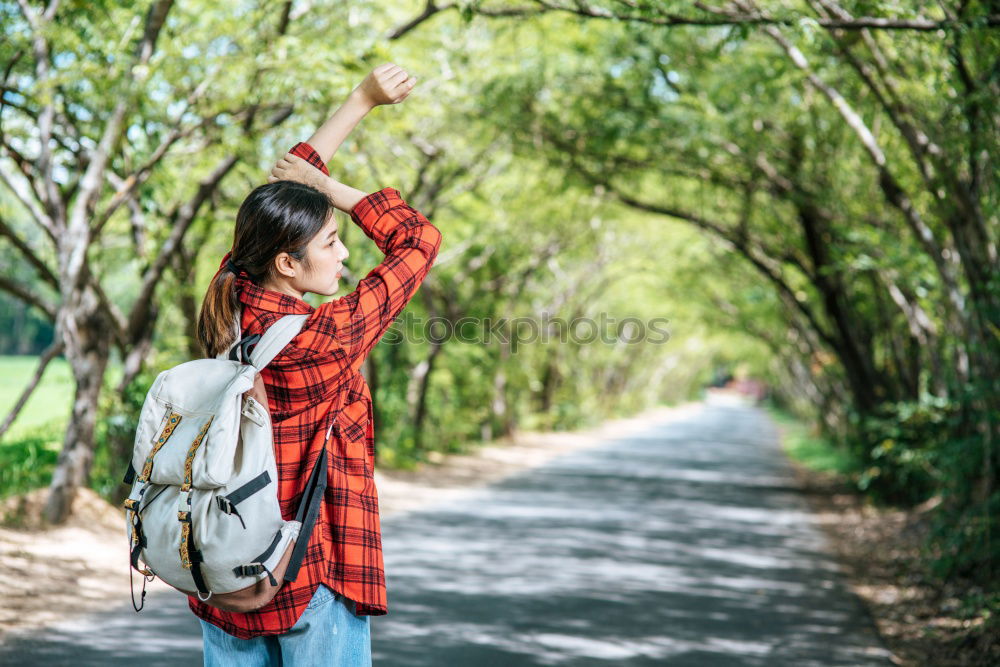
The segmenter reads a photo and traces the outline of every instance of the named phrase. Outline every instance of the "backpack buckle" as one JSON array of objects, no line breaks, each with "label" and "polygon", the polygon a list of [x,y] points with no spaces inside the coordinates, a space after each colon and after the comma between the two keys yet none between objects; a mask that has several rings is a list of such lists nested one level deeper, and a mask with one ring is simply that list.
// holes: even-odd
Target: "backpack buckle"
[{"label": "backpack buckle", "polygon": [[178,504],[177,508],[179,521],[190,523],[191,509],[191,505],[190,490],[181,490],[178,494]]},{"label": "backpack buckle", "polygon": [[246,525],[242,517],[237,510],[236,505],[229,497],[220,495],[216,497],[216,501],[219,508],[222,512],[228,515],[235,515],[240,521],[243,528],[246,529]]},{"label": "backpack buckle", "polygon": [[141,501],[148,485],[144,481],[140,481],[135,484],[129,495],[123,503],[123,507],[127,510],[134,512],[138,511],[140,507]]},{"label": "backpack buckle", "polygon": [[241,565],[234,568],[234,573],[238,576],[256,576],[262,573],[267,573],[270,585],[276,587],[278,583],[272,572],[262,563],[258,563],[260,562],[247,565]]},{"label": "backpack buckle", "polygon": [[251,396],[247,396],[244,400],[241,412],[242,416],[246,417],[259,426],[264,428],[265,424],[264,419],[259,410],[259,404]]},{"label": "backpack buckle", "polygon": [[216,497],[216,501],[221,511],[227,514],[232,514],[235,508],[232,502],[225,496],[220,495]]}]

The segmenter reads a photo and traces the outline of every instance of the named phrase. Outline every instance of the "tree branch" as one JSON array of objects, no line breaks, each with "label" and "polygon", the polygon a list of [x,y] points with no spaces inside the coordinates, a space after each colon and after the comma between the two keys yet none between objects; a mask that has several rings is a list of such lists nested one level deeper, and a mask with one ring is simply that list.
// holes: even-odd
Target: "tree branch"
[{"label": "tree branch", "polygon": [[35,306],[52,321],[54,322],[56,318],[56,307],[46,301],[38,295],[30,291],[20,282],[11,279],[4,276],[0,276],[0,290],[4,290],[27,304]]},{"label": "tree branch", "polygon": [[[554,12],[563,12],[588,18],[639,23],[668,27],[688,26],[710,27],[744,25],[757,26],[794,26],[802,22],[803,16],[776,17],[757,12],[730,13],[702,2],[693,2],[692,6],[706,13],[702,16],[662,12],[657,15],[613,11],[603,7],[594,7],[581,2],[574,2],[569,5],[543,0],[535,0],[535,6],[528,7],[520,6],[489,8],[466,6],[466,11],[489,18],[508,17],[529,17]],[[920,31],[954,30],[974,26],[994,28],[1000,25],[1000,14],[990,14],[972,18],[936,20],[921,18],[889,18],[866,16],[846,18],[808,18],[823,28],[829,30],[835,29],[855,31],[867,30]],[[451,9],[461,9],[458,3],[436,4],[433,0],[429,0],[420,14],[392,31],[389,40],[398,39],[437,13]]]},{"label": "tree branch", "polygon": [[20,191],[12,181],[8,177],[4,170],[0,168],[0,181],[11,191],[32,217],[37,224],[39,224],[51,239],[55,242],[59,233],[57,229],[56,224],[40,206],[28,196]]},{"label": "tree branch", "polygon": [[88,248],[92,240],[90,227],[87,219],[104,179],[104,173],[112,148],[117,142],[122,131],[124,117],[131,99],[131,90],[136,83],[145,80],[146,76],[136,73],[137,68],[147,64],[154,51],[158,36],[166,20],[166,16],[173,4],[173,0],[157,0],[150,8],[147,14],[144,34],[136,50],[136,61],[132,66],[126,90],[120,91],[120,99],[111,114],[81,182],[79,191],[67,224],[63,246],[64,261],[63,266],[68,284],[63,288],[71,290],[79,286]]},{"label": "tree branch", "polygon": [[[53,175],[53,166],[51,145],[55,104],[54,99],[50,98],[38,115],[39,155],[36,163],[39,176],[42,181],[41,202],[54,226],[61,227],[65,210]],[[35,86],[44,86],[48,83],[50,71],[49,54],[49,45],[44,33],[44,28],[47,21],[48,11],[39,15],[27,4],[26,0],[18,0],[19,7],[31,31],[32,51],[35,58]],[[54,0],[49,7],[53,14],[58,3]]]},{"label": "tree branch", "polygon": [[22,239],[15,232],[1,217],[0,220],[0,236],[8,238],[13,246],[18,249],[28,262],[35,268],[41,279],[42,279],[58,290],[58,280],[54,272],[46,265],[32,248]]},{"label": "tree branch", "polygon": [[879,176],[879,185],[888,201],[903,214],[904,219],[927,255],[932,259],[945,285],[945,291],[959,316],[965,316],[965,302],[952,269],[942,252],[942,248],[930,226],[925,222],[906,191],[888,168],[887,158],[871,131],[860,116],[838,90],[829,85],[814,72],[803,54],[777,28],[767,27],[763,30],[782,48],[794,65],[804,73],[808,82],[828,99],[860,141],[876,168]]},{"label": "tree branch", "polygon": [[225,176],[235,165],[239,158],[235,155],[230,155],[219,162],[215,169],[200,183],[194,197],[176,210],[172,216],[171,232],[153,262],[144,274],[137,299],[129,318],[126,337],[131,340],[141,331],[152,303],[153,293],[172,255],[179,246],[201,207]]},{"label": "tree branch", "polygon": [[62,352],[64,343],[57,339],[46,349],[40,357],[35,372],[33,376],[10,412],[0,427],[0,440],[2,440],[3,436],[9,429],[18,415],[25,405],[40,381],[49,362]]},{"label": "tree branch", "polygon": [[202,119],[197,123],[181,130],[179,126],[172,128],[144,163],[123,179],[119,177],[119,181],[115,184],[117,189],[112,198],[103,211],[95,217],[95,221],[92,225],[93,230],[92,234],[93,238],[97,238],[110,218],[129,199],[136,189],[148,180],[154,168],[163,158],[172,146],[178,141],[189,136],[198,130],[203,128],[219,116],[225,113],[229,113],[235,118],[250,112],[250,108],[232,112],[223,110]]},{"label": "tree branch", "polygon": [[439,6],[432,0],[428,0],[424,8],[421,13],[392,31],[388,36],[389,41],[399,39],[422,23],[438,13],[456,7],[456,3],[448,3]]},{"label": "tree branch", "polygon": [[[932,175],[926,157],[941,154],[941,149],[928,138],[927,134],[917,129],[913,122],[907,117],[913,114],[900,100],[898,92],[887,68],[884,56],[869,31],[861,32],[862,39],[874,59],[875,71],[853,53],[850,47],[840,35],[840,31],[834,31],[832,36],[836,46],[872,93],[891,121],[904,138],[916,165],[928,188],[933,191]],[[816,0],[816,6],[822,11],[827,9],[842,17],[850,17],[849,13],[832,0]],[[876,73],[885,89],[884,92],[876,80]]]}]

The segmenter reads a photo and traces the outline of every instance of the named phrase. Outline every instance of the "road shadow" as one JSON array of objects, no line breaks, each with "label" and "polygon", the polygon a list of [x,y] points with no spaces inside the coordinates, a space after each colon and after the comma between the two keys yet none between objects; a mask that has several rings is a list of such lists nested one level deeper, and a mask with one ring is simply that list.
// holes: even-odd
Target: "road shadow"
[{"label": "road shadow", "polygon": [[[372,619],[373,663],[380,666],[659,665],[693,666],[738,665],[891,665],[866,609],[849,588],[780,448],[776,428],[762,410],[717,397],[694,409],[655,423],[649,429],[557,457],[547,464],[414,512],[394,514],[382,522],[390,614]],[[201,629],[180,595],[160,594],[147,597],[147,609],[137,616],[129,606],[8,641],[0,650],[0,665],[200,665]]]}]

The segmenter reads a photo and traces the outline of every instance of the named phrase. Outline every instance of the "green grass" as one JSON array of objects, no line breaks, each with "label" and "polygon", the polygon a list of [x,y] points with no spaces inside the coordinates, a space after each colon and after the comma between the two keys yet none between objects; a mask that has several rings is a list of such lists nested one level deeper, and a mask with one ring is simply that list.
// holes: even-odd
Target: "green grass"
[{"label": "green grass", "polygon": [[[0,440],[0,499],[48,485],[64,436],[70,415],[75,386],[68,361],[58,358],[49,363],[40,382],[10,429]],[[6,417],[33,376],[39,359],[33,356],[0,356],[0,377],[4,378],[0,386],[0,421]],[[105,382],[115,382],[121,375],[120,365],[109,366]]]},{"label": "green grass", "polygon": [[827,440],[812,433],[810,426],[792,415],[769,405],[767,409],[772,419],[782,427],[783,433],[781,446],[790,458],[813,470],[847,476],[856,470],[856,465],[849,453],[835,447]]},{"label": "green grass", "polygon": [[[11,427],[0,441],[0,498],[25,492],[48,484],[62,443],[71,408],[74,385],[69,365],[64,359],[54,359],[49,364],[39,384]],[[0,356],[0,375],[4,380],[0,387],[0,420],[5,418],[34,374],[38,361],[36,356]]]},{"label": "green grass", "polygon": [[[23,438],[37,437],[38,429],[64,431],[69,418],[74,390],[74,383],[68,362],[58,358],[52,360],[47,367],[39,385],[35,390],[9,431],[3,437],[2,443],[15,442]],[[39,358],[32,356],[0,356],[0,377],[4,378],[0,386],[0,419],[5,418],[34,374]]]}]

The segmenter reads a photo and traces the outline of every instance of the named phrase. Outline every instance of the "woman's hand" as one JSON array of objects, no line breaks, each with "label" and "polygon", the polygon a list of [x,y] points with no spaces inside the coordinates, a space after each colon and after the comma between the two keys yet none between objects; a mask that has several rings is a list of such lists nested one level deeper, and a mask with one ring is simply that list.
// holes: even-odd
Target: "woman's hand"
[{"label": "woman's hand", "polygon": [[399,66],[392,63],[386,63],[373,69],[352,93],[373,107],[380,105],[395,104],[403,101],[409,94],[413,88],[417,79],[408,75],[408,73]]},{"label": "woman's hand", "polygon": [[349,215],[358,202],[365,197],[366,193],[346,185],[323,173],[306,160],[289,152],[277,162],[272,169],[267,179],[269,183],[285,180],[295,181],[315,188],[324,193],[334,207],[345,212]]},{"label": "woman's hand", "polygon": [[331,179],[305,159],[289,152],[274,165],[268,177],[268,183],[284,180],[294,181],[308,185],[329,194]]}]

